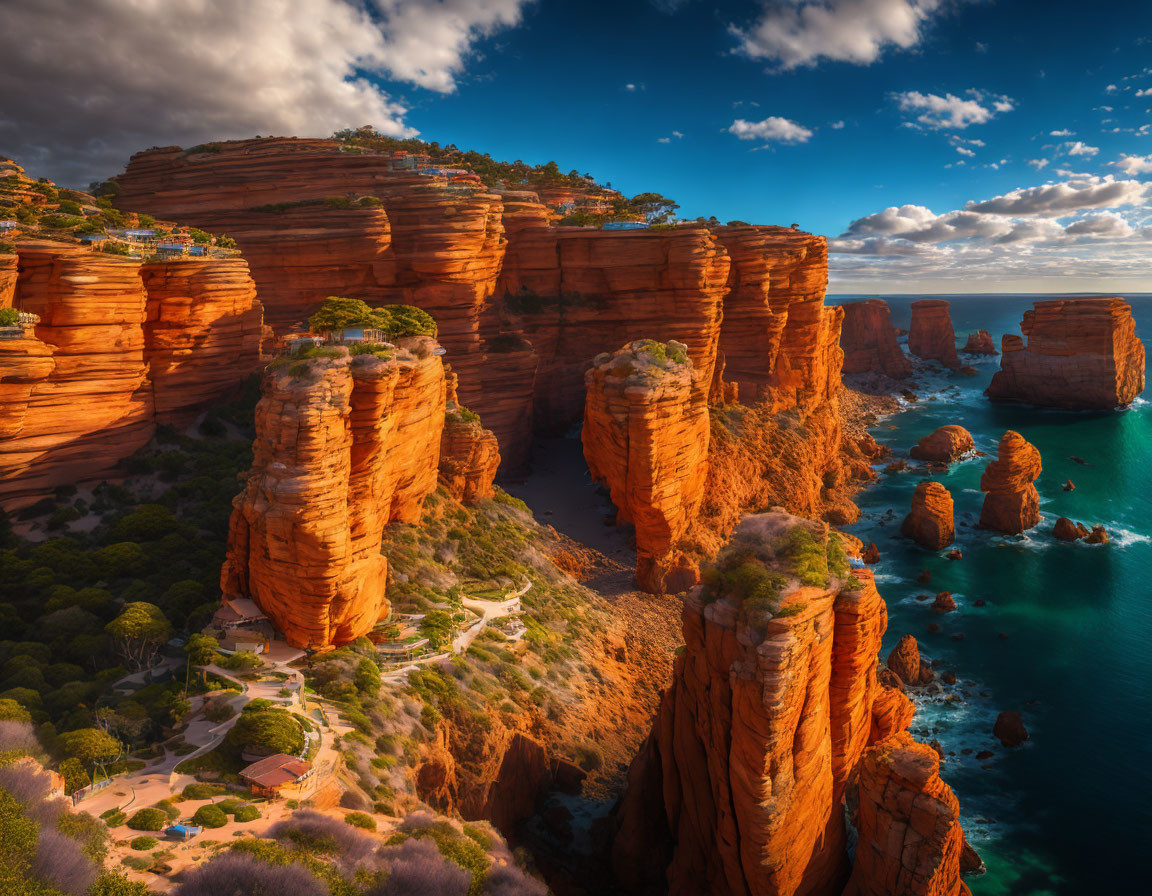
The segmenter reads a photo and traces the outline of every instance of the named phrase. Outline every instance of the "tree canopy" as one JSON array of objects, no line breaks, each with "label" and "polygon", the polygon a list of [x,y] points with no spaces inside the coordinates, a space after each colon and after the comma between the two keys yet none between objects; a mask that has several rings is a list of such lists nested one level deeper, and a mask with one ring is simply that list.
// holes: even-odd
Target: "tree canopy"
[{"label": "tree canopy", "polygon": [[87,765],[101,764],[114,760],[121,752],[121,743],[100,728],[83,728],[60,735],[58,745],[61,751]]},{"label": "tree canopy", "polygon": [[105,626],[105,631],[113,640],[119,653],[132,668],[139,670],[149,667],[160,647],[172,636],[173,627],[158,606],[146,602],[138,601],[126,604],[120,615]]},{"label": "tree canopy", "polygon": [[308,322],[311,329],[316,332],[366,328],[380,329],[386,339],[420,335],[435,336],[438,330],[434,320],[427,312],[409,305],[394,304],[373,308],[362,300],[330,295]]}]

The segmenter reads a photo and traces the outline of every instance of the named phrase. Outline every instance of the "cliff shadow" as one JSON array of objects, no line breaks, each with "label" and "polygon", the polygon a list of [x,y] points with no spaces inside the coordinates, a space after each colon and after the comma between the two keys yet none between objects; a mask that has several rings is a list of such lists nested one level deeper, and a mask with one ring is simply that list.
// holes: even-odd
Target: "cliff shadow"
[{"label": "cliff shadow", "polygon": [[596,553],[596,562],[581,583],[606,596],[635,591],[636,552],[632,526],[616,526],[616,509],[609,497],[607,489],[592,479],[584,454],[578,428],[563,436],[539,438],[535,443],[529,466],[501,482],[508,493],[526,502],[539,521]]}]

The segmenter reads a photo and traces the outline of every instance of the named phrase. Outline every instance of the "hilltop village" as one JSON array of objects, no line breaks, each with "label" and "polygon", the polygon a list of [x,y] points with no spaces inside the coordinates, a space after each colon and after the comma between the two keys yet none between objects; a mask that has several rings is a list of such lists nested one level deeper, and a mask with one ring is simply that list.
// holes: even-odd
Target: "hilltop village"
[{"label": "hilltop village", "polygon": [[[0,619],[0,786],[32,782],[0,805],[4,892],[207,893],[226,885],[309,893],[962,894],[983,863],[966,840],[940,748],[912,738],[917,698],[967,699],[954,671],[936,668],[910,634],[881,658],[888,613],[870,568],[878,549],[838,530],[858,518],[853,494],[880,476],[921,476],[902,531],[928,551],[946,552],[955,537],[952,495],[932,476],[975,451],[960,424],[941,428],[897,458],[865,432],[878,417],[915,398],[916,376],[964,376],[966,360],[997,353],[986,331],[971,333],[959,353],[946,301],[914,303],[909,333],[898,333],[882,300],[828,306],[826,240],[790,227],[675,220],[675,203],[653,192],[629,198],[583,175],[386,138],[364,128],[323,139],[272,137],[141,151],[121,175],[84,193],[29,179],[14,161],[0,162]],[[1144,387],[1144,352],[1123,299],[1041,301],[1004,342],[989,399],[1065,408],[1127,406]],[[1038,526],[1039,451],[1010,430],[984,471],[982,529],[1015,535]],[[1006,709],[988,743],[1005,751],[1028,737],[1018,714]],[[1108,531],[1062,518],[1053,537],[1101,543]],[[35,847],[56,837],[69,862],[46,862]]]}]

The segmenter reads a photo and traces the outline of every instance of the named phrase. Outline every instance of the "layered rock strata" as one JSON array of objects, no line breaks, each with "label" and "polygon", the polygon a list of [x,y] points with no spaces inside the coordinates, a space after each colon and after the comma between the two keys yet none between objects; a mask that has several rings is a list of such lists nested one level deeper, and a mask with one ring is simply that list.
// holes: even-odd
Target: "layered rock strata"
[{"label": "layered rock strata", "polygon": [[955,541],[953,500],[949,491],[939,482],[926,481],[918,484],[913,495],[910,512],[903,521],[901,531],[904,536],[910,538],[928,550],[939,550]]},{"label": "layered rock strata", "polygon": [[[892,691],[877,684],[876,656],[886,623],[886,611],[869,571],[852,571],[851,586],[801,587],[779,598],[789,612],[775,612],[701,589],[690,592],[683,610],[685,650],[675,663],[672,686],[665,692],[652,733],[630,769],[628,789],[617,810],[613,862],[619,882],[626,891],[639,892],[646,886],[664,886],[671,894],[752,894],[840,893],[849,875],[842,801],[875,729],[877,697]],[[792,523],[782,513],[747,517],[732,543],[754,552]],[[897,725],[907,717],[899,700],[885,696],[882,718]],[[942,856],[938,876],[958,878],[958,871]],[[871,848],[883,848],[886,831],[877,830]]]},{"label": "layered rock strata", "polygon": [[145,326],[145,355],[155,396],[155,415],[158,423],[183,423],[212,401],[221,399],[245,377],[255,370],[261,361],[262,309],[245,259],[189,259],[144,264],[140,270],[147,299]]},{"label": "layered rock strata", "polygon": [[211,259],[141,266],[141,261],[98,252],[73,244],[28,241],[18,243],[19,275],[9,286],[12,306],[40,318],[23,339],[7,341],[0,347],[7,370],[0,387],[0,501],[7,510],[33,503],[61,485],[97,481],[110,475],[118,463],[148,442],[158,423],[184,420],[246,378],[260,360],[260,306],[243,260]]},{"label": "layered rock strata", "polygon": [[398,353],[392,358],[368,354],[349,357],[346,350],[295,365],[273,365],[268,369],[256,415],[255,457],[244,490],[235,500],[230,525],[227,559],[220,575],[223,594],[252,597],[292,645],[319,651],[348,643],[367,633],[387,613],[386,582],[387,562],[380,552],[383,527],[392,520],[418,521],[424,498],[435,489],[447,394],[444,370],[431,339],[420,337],[398,341]]},{"label": "layered rock strata", "polygon": [[932,747],[916,742],[903,730],[870,747],[861,761],[854,822],[859,836],[852,875],[843,896],[968,896],[970,891],[960,878],[960,862],[965,843],[959,820],[959,804],[953,792],[939,777],[940,758]]},{"label": "layered rock strata", "polygon": [[899,346],[887,303],[879,299],[847,303],[843,306],[845,315],[840,345],[844,351],[843,373],[856,374],[875,372],[897,379],[908,377],[912,371],[911,364]]},{"label": "layered rock strata", "polygon": [[[806,415],[834,403],[840,375],[840,310],[823,306],[828,254],[823,238],[782,227],[681,225],[669,230],[609,231],[550,225],[555,216],[532,190],[490,192],[410,172],[392,171],[387,155],[347,152],[337,141],[270,138],[219,144],[191,154],[173,146],[136,154],[119,180],[124,208],[172,216],[213,231],[232,233],[248,256],[270,321],[281,327],[301,319],[327,295],[343,291],[353,297],[409,303],[429,311],[439,322],[439,336],[460,379],[460,397],[497,436],[506,467],[515,468],[527,461],[533,432],[561,433],[578,424],[584,407],[584,374],[594,356],[641,337],[684,342],[705,388],[718,397],[736,392],[743,403],[767,402],[774,411],[798,408]],[[330,209],[329,197],[372,197],[380,208]]]},{"label": "layered rock strata", "polygon": [[825,239],[784,227],[733,225],[713,229],[731,259],[720,341],[725,379],[735,385],[735,399],[749,406],[765,400],[777,408],[795,407],[797,389],[819,394],[826,390],[829,364],[840,357],[829,345],[838,342],[842,312],[824,307],[823,300],[827,282],[827,249]]},{"label": "layered rock strata", "polygon": [[467,409],[459,406],[456,394],[456,376],[450,372],[447,377],[447,408],[440,448],[439,479],[453,498],[469,504],[494,495],[493,483],[501,460],[497,437],[482,425],[481,421]]},{"label": "layered rock strata", "polygon": [[1071,409],[1108,409],[1128,406],[1145,388],[1145,347],[1137,337],[1130,305],[1120,297],[1063,299],[1035,302],[1032,309],[1026,312],[1021,327],[1024,338],[1010,333],[1003,336],[1001,366],[985,393],[993,401],[1017,401],[1041,406]]},{"label": "layered rock strata", "polygon": [[1042,471],[1040,452],[1017,432],[1007,431],[999,441],[998,458],[990,463],[981,477],[980,490],[986,493],[979,522],[980,527],[1008,534],[1018,534],[1036,525],[1039,521],[1039,496],[1034,483]]},{"label": "layered rock strata", "polygon": [[637,550],[637,582],[643,590],[656,593],[685,590],[698,580],[694,561],[673,552],[695,515],[706,481],[709,438],[709,417],[701,377],[682,344],[637,341],[615,353],[598,356],[586,376],[587,391],[581,440],[591,476],[606,483],[620,522],[634,524]]},{"label": "layered rock strata", "polygon": [[935,430],[930,434],[920,439],[917,444],[910,449],[910,457],[917,460],[946,464],[958,459],[969,452],[975,450],[975,443],[970,433],[963,427],[956,425],[946,425]]},{"label": "layered rock strata", "polygon": [[911,321],[908,338],[909,349],[912,354],[926,360],[934,360],[951,369],[959,369],[961,366],[955,346],[955,335],[949,313],[949,304],[946,300],[934,299],[918,300],[911,304]]}]

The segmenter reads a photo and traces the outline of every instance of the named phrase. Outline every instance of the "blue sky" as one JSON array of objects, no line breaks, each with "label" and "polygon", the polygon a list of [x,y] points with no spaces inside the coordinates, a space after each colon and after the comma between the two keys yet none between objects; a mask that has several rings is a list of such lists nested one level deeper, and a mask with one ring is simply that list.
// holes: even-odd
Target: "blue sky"
[{"label": "blue sky", "polygon": [[[16,24],[0,47],[0,72],[36,88],[35,99],[0,99],[0,150],[61,181],[115,172],[130,151],[150,145],[273,133],[325,134],[339,126],[364,124],[512,158],[587,171],[627,193],[657,190],[681,203],[681,215],[791,224],[831,237],[833,289],[864,292],[1152,290],[1152,3],[1142,0],[1092,5],[1059,0],[766,0],[760,2],[509,0],[296,0],[287,12],[272,1],[189,0],[181,8],[203,27],[173,30],[160,0],[91,0],[80,15],[64,0],[0,0]],[[119,60],[117,40],[136,63],[132,78],[102,59]]]}]

